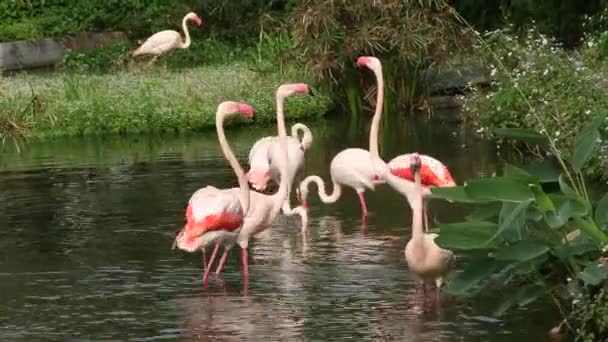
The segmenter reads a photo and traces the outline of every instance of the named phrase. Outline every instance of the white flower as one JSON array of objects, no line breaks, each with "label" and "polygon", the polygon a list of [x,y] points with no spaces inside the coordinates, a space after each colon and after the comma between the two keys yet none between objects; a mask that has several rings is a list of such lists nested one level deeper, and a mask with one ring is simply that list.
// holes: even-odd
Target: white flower
[{"label": "white flower", "polygon": [[545,69],[542,75],[545,76],[548,74],[549,70],[547,69]]},{"label": "white flower", "polygon": [[594,44],[593,41],[588,41],[587,44],[588,47],[593,47]]},{"label": "white flower", "polygon": [[587,110],[586,109],[585,114],[589,115],[591,112],[591,110]]},{"label": "white flower", "polygon": [[490,73],[491,76],[495,76],[497,72],[497,69],[493,68],[491,71],[491,75]]}]

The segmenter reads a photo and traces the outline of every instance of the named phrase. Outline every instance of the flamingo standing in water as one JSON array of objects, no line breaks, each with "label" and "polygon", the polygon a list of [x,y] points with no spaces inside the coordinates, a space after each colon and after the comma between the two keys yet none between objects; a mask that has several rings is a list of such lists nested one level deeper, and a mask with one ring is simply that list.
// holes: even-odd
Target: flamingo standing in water
[{"label": "flamingo standing in water", "polygon": [[[270,136],[259,139],[252,147],[249,154],[249,159],[250,169],[247,174],[248,180],[256,190],[263,191],[266,187],[269,179],[279,183],[279,173],[281,157],[278,137],[274,136]],[[282,209],[284,215],[290,216],[297,213],[289,209],[289,204],[292,185],[296,174],[302,169],[304,162],[304,154],[311,147],[313,138],[310,130],[305,124],[297,123],[291,127],[291,136],[289,136],[287,141],[288,155],[288,163],[287,167],[288,177],[288,192],[285,205]],[[301,141],[299,138],[300,131],[302,135]]]},{"label": "flamingo standing in water", "polygon": [[454,252],[441,248],[433,240],[439,235],[425,233],[423,230],[423,224],[422,220],[423,212],[423,191],[421,183],[421,157],[416,153],[410,154],[410,168],[415,180],[413,188],[412,196],[410,203],[413,212],[412,225],[412,235],[405,248],[405,256],[408,268],[422,279],[422,285],[423,291],[426,295],[426,285],[430,282],[434,282],[436,287],[436,301],[439,302],[440,298],[440,290],[443,282],[443,278],[448,272],[455,259]]},{"label": "flamingo standing in water", "polygon": [[184,49],[188,48],[191,44],[191,38],[187,26],[187,22],[191,20],[195,22],[198,26],[202,26],[202,21],[198,15],[194,12],[190,12],[185,15],[182,21],[182,26],[185,36],[185,40],[182,40],[181,34],[174,30],[165,30],[156,33],[150,37],[138,48],[132,53],[133,57],[140,55],[152,55],[154,56],[150,64],[159,56],[179,48]]},{"label": "flamingo standing in water", "polygon": [[373,71],[377,79],[378,89],[376,108],[371,124],[369,140],[369,151],[359,148],[348,148],[338,153],[330,163],[330,174],[333,185],[333,192],[327,195],[323,181],[319,176],[309,176],[302,181],[299,188],[299,194],[304,208],[307,208],[308,185],[312,182],[317,184],[319,196],[324,203],[334,203],[340,198],[342,191],[342,186],[347,186],[355,189],[359,197],[363,220],[367,220],[368,212],[364,194],[367,189],[374,190],[376,184],[381,184],[385,182],[380,176],[378,169],[386,166],[379,156],[378,147],[378,137],[383,105],[384,86],[381,63],[376,57],[358,57],[357,66],[366,67]]},{"label": "flamingo standing in water", "polygon": [[206,263],[203,281],[206,286],[211,266],[221,244],[225,245],[226,251],[233,244],[250,206],[249,189],[244,172],[230,147],[224,134],[223,123],[225,117],[239,113],[251,118],[254,114],[254,108],[244,103],[227,101],[221,103],[218,107],[216,115],[216,128],[221,149],[225,157],[236,174],[239,184],[239,188],[219,189],[209,186],[197,190],[190,199],[186,212],[187,223],[176,237],[173,248],[177,247],[188,252],[194,252],[200,248],[204,249],[215,243],[215,248],[208,265]]},{"label": "flamingo standing in water", "polygon": [[[288,158],[287,145],[287,137],[284,119],[283,107],[285,98],[291,95],[300,94],[310,94],[309,87],[303,83],[297,83],[295,84],[284,84],[279,87],[276,94],[277,108],[277,126],[280,145],[279,146],[281,153],[280,157],[282,161],[278,163],[280,170],[280,183],[278,191],[272,195],[268,195],[255,192],[251,192],[250,205],[249,209],[237,236],[236,241],[241,248],[242,252],[243,273],[246,281],[248,280],[248,243],[250,238],[268,228],[277,216],[283,205],[287,196],[288,188],[288,179],[287,162]],[[228,247],[224,252],[216,270],[216,274],[220,273],[225,263],[227,255],[229,251]],[[211,264],[214,258],[213,254],[209,263]]]}]

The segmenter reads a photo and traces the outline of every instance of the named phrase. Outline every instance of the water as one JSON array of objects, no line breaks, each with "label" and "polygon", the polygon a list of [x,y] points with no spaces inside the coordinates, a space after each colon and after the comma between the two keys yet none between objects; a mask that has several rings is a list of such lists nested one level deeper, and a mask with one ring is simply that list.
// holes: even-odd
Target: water
[{"label": "water", "polygon": [[[423,303],[416,278],[407,272],[403,251],[410,232],[411,215],[404,199],[386,187],[367,195],[371,216],[367,227],[361,225],[358,198],[349,189],[337,204],[321,206],[315,195],[311,199],[309,235],[302,237],[297,219],[279,218],[273,228],[251,244],[251,276],[248,290],[243,288],[238,252],[231,255],[221,279],[211,278],[209,289],[201,287],[201,253],[190,254],[170,249],[175,232],[184,224],[184,207],[193,191],[206,184],[224,187],[236,185],[232,172],[220,153],[214,132],[183,137],[148,137],[75,140],[38,143],[27,146],[21,155],[5,151],[0,160],[0,285],[0,341],[65,340],[109,340],[132,341],[167,340],[196,341],[229,340],[328,340],[475,341],[544,341],[546,331],[559,319],[549,304],[512,312],[500,320],[489,318],[501,295],[470,301],[446,297],[438,309]],[[450,166],[457,181],[496,171],[500,161],[494,146],[471,138],[464,129],[418,123],[391,125],[392,134],[381,143],[384,157],[415,150],[436,156]],[[345,123],[325,122],[311,126],[316,139],[307,157],[306,174],[317,173],[326,179],[332,156],[345,147],[368,145],[364,130],[350,135]],[[229,128],[227,133],[233,148],[243,163],[254,140],[273,133],[274,129]],[[445,222],[462,218],[462,207],[434,201],[430,206],[433,219]],[[467,262],[467,256],[459,256],[461,265]]]}]

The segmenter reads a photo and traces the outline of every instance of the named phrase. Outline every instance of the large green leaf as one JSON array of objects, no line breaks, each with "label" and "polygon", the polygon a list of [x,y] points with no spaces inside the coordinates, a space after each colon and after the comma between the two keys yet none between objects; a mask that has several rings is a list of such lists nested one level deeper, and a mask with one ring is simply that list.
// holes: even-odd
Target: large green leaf
[{"label": "large green leaf", "polygon": [[596,205],[594,218],[597,225],[602,229],[606,231],[607,230],[608,220],[608,193],[606,193],[602,198]]},{"label": "large green leaf", "polygon": [[494,130],[494,134],[501,137],[509,138],[517,140],[528,143],[537,144],[542,144],[547,142],[546,136],[540,134],[533,130],[524,128],[498,128]]},{"label": "large green leaf", "polygon": [[439,225],[440,231],[439,236],[434,240],[438,245],[444,248],[451,249],[467,250],[476,249],[482,249],[487,247],[488,243],[495,233],[497,229],[497,224],[495,223],[482,221],[469,221],[467,222],[445,224]]},{"label": "large green leaf", "polygon": [[483,221],[488,220],[492,218],[497,217],[501,209],[502,203],[497,201],[486,203],[481,203],[475,206],[475,208],[469,215],[465,216],[468,221]]},{"label": "large green leaf", "polygon": [[497,263],[494,259],[488,258],[484,258],[475,261],[465,267],[463,271],[459,273],[453,278],[451,280],[446,288],[447,291],[455,295],[461,295],[465,293],[470,292],[471,288],[479,284],[483,280],[487,279],[490,275],[505,266],[501,263]]},{"label": "large green leaf", "polygon": [[586,284],[595,286],[600,284],[607,280],[608,280],[608,266],[601,264],[593,264],[586,267],[583,271],[579,273],[578,277],[583,280]]},{"label": "large green leaf", "polygon": [[520,168],[508,163],[506,163],[503,170],[504,178],[515,179],[519,180],[526,183],[534,183],[538,180],[526,171]]},{"label": "large green leaf", "polygon": [[530,164],[523,167],[523,169],[531,175],[535,177],[538,181],[542,183],[557,182],[560,174],[560,169],[556,167],[552,162],[546,161],[540,162],[533,162]]},{"label": "large green leaf", "polygon": [[593,154],[597,146],[597,142],[600,137],[599,131],[596,129],[592,129],[590,130],[583,130],[577,138],[575,144],[572,154],[571,158],[571,162],[573,167],[578,172],[590,158]]},{"label": "large green leaf", "polygon": [[481,201],[470,198],[465,191],[464,186],[458,186],[454,187],[435,187],[431,188],[431,196],[435,198],[439,198],[448,200],[456,202],[467,203],[476,203],[489,202],[487,201]]},{"label": "large green leaf", "polygon": [[489,178],[473,180],[465,184],[465,191],[470,198],[477,200],[493,200],[515,202],[522,202],[532,199],[534,196],[528,184],[524,182],[506,178],[500,178]]},{"label": "large green leaf", "polygon": [[531,189],[534,194],[536,202],[538,206],[541,211],[546,212],[550,211],[554,212],[556,211],[556,207],[555,206],[547,194],[543,191],[541,187],[537,185],[533,185],[532,184]]},{"label": "large green leaf", "polygon": [[565,194],[568,195],[577,195],[577,194],[574,189],[570,186],[570,184],[566,178],[564,174],[561,174],[558,179],[561,191]]},{"label": "large green leaf", "polygon": [[504,232],[509,229],[516,229],[520,226],[516,223],[522,222],[526,215],[526,210],[532,201],[530,200],[524,202],[518,203],[515,206],[511,203],[503,203],[503,210],[501,210],[501,216],[500,225],[491,240],[493,240],[499,236]]},{"label": "large green leaf", "polygon": [[525,240],[523,240],[512,245],[503,247],[496,252],[495,258],[499,260],[515,261],[522,262],[530,260],[540,256],[548,252],[551,249],[547,246],[536,242]]}]

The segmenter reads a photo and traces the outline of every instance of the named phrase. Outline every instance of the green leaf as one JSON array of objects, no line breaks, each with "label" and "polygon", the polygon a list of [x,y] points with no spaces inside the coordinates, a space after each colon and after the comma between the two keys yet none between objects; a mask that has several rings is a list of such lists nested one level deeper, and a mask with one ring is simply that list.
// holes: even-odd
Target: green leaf
[{"label": "green leaf", "polygon": [[563,173],[559,177],[558,181],[562,192],[567,195],[574,195],[576,196],[577,194],[572,187],[570,187],[569,183],[566,179]]},{"label": "green leaf", "polygon": [[465,184],[465,191],[470,198],[477,200],[493,200],[513,202],[522,202],[532,199],[534,196],[527,183],[507,178],[486,178],[484,179],[473,180]]},{"label": "green leaf", "polygon": [[588,285],[596,286],[602,283],[608,279],[608,266],[601,264],[593,264],[586,267],[583,271],[579,273],[578,278],[584,281]]},{"label": "green leaf", "polygon": [[553,203],[547,194],[543,191],[541,187],[537,185],[533,185],[532,184],[531,189],[534,194],[536,202],[538,206],[541,211],[546,212],[550,211],[555,213],[556,209]]},{"label": "green leaf", "polygon": [[507,163],[506,163],[504,167],[503,174],[504,172],[504,178],[515,179],[519,180],[526,183],[534,183],[537,181],[534,177],[524,170],[511,164]]},{"label": "green leaf", "polygon": [[531,202],[529,199],[528,201],[519,203],[514,207],[509,203],[504,203],[503,206],[504,210],[505,211],[501,210],[501,218],[503,218],[498,229],[495,234],[491,239],[491,241],[502,234],[505,230],[510,229],[514,229],[518,227],[515,223],[519,220],[523,219],[525,216],[527,208]]},{"label": "green leaf", "polygon": [[439,225],[440,231],[439,236],[434,240],[438,245],[444,248],[451,249],[465,250],[480,249],[486,248],[488,243],[497,230],[497,224],[495,223],[482,221],[465,222],[445,224]]},{"label": "green leaf", "polygon": [[495,201],[496,202],[483,203],[476,205],[474,210],[465,218],[469,221],[481,221],[488,220],[492,218],[497,217],[502,206],[501,202]]},{"label": "green leaf", "polygon": [[477,203],[488,202],[486,201],[481,201],[475,200],[469,197],[465,191],[464,186],[457,186],[455,187],[435,187],[431,188],[432,197],[444,199],[456,202],[465,203]]},{"label": "green leaf", "polygon": [[579,217],[574,217],[575,222],[581,229],[583,231],[593,238],[598,242],[604,243],[608,243],[608,236],[596,226],[594,222],[591,222],[583,218]]},{"label": "green leaf", "polygon": [[605,230],[606,230],[606,226],[608,223],[608,194],[607,192],[597,204],[595,210],[595,214],[594,218],[597,225],[601,228]]},{"label": "green leaf", "polygon": [[590,158],[593,154],[597,146],[597,141],[600,137],[598,129],[593,129],[589,131],[583,130],[577,138],[575,142],[575,146],[571,158],[571,162],[573,167],[576,171],[580,171],[583,166]]},{"label": "green leaf", "polygon": [[530,164],[523,167],[523,169],[538,180],[538,182],[544,183],[557,182],[560,175],[560,170],[554,166],[551,162],[547,161],[541,162],[534,162]]},{"label": "green leaf", "polygon": [[516,261],[521,262],[527,261],[535,258],[547,253],[550,249],[548,246],[538,243],[526,240],[524,240],[515,244],[501,248],[496,252],[495,257],[498,260]]},{"label": "green leaf", "polygon": [[524,128],[498,128],[494,130],[494,134],[498,136],[512,139],[517,140],[528,143],[537,144],[542,144],[547,142],[546,136],[540,134],[533,130]]},{"label": "green leaf", "polygon": [[482,280],[487,279],[490,275],[504,266],[502,263],[497,263],[494,259],[488,258],[477,260],[466,266],[463,271],[457,274],[449,283],[446,290],[454,295],[461,295],[468,292],[473,287],[480,283]]}]

